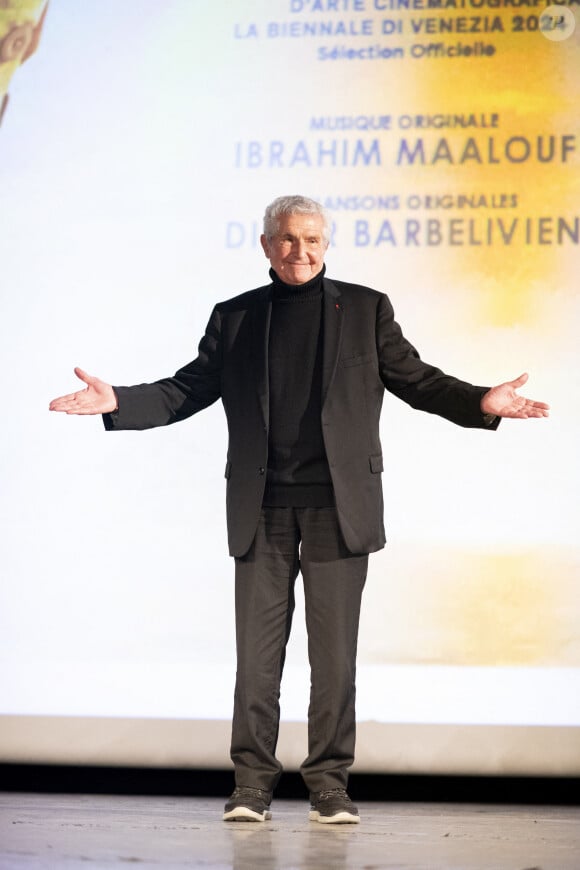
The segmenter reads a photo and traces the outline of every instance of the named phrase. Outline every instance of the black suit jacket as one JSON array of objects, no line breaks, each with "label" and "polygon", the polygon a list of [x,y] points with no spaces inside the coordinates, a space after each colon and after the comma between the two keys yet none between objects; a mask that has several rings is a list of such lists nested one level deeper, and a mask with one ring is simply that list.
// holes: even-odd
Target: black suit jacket
[{"label": "black suit jacket", "polygon": [[[403,336],[387,296],[369,288],[323,278],[323,331],[322,428],[340,525],[347,547],[354,553],[370,553],[385,546],[381,477],[383,459],[379,433],[379,420],[385,388],[415,408],[439,415],[461,426],[496,429],[499,419],[487,426],[480,409],[480,398],[487,389],[461,381],[422,361],[414,347]],[[229,439],[226,468],[228,540],[231,556],[245,555],[254,538],[263,497],[268,457],[269,392],[268,387],[268,345],[272,285],[267,285],[216,305],[199,346],[199,356],[171,377],[149,384],[115,388],[119,402],[118,412],[103,417],[106,429],[145,429],[177,422],[222,399],[228,423]]]}]

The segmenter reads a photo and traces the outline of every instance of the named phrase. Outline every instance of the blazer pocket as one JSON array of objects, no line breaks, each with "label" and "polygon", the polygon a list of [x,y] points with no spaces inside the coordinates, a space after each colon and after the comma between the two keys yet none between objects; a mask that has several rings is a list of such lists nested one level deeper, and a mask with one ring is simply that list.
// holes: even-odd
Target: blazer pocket
[{"label": "blazer pocket", "polygon": [[380,473],[384,471],[383,462],[383,458],[382,454],[375,454],[369,456],[370,469],[372,473]]},{"label": "blazer pocket", "polygon": [[229,480],[229,479],[231,475],[231,462],[228,460],[225,467],[224,477]]},{"label": "blazer pocket", "polygon": [[376,355],[373,353],[359,353],[343,357],[339,360],[342,367],[351,367],[370,363],[376,360]]}]

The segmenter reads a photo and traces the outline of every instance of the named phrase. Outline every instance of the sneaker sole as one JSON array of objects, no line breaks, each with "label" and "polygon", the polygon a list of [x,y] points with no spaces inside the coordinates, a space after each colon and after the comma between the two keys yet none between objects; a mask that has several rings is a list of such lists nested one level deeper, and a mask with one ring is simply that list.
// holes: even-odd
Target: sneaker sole
[{"label": "sneaker sole", "polygon": [[311,810],[309,813],[309,820],[325,824],[346,824],[351,823],[356,824],[360,823],[360,817],[344,811],[335,814],[331,816],[327,816],[321,815],[319,811]]},{"label": "sneaker sole", "polygon": [[263,822],[271,819],[272,815],[270,811],[265,811],[259,813],[247,807],[240,806],[224,813],[223,818],[224,821],[257,822]]}]

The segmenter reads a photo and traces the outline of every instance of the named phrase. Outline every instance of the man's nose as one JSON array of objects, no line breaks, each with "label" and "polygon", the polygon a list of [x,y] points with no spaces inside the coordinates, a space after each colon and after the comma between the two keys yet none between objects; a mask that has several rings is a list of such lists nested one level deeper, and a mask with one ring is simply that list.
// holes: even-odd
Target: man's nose
[{"label": "man's nose", "polygon": [[296,239],[294,247],[295,251],[295,254],[301,258],[305,255],[306,251],[306,245],[304,240],[300,239]]}]

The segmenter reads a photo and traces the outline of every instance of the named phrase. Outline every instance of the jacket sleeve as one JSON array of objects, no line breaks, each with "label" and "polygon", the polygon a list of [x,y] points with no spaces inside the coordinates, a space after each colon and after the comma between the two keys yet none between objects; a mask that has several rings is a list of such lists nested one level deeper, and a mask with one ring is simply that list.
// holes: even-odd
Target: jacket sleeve
[{"label": "jacket sleeve", "polygon": [[382,294],[377,311],[377,344],[381,379],[386,389],[416,409],[438,415],[458,425],[466,427],[496,429],[501,418],[490,419],[483,415],[480,406],[481,398],[489,387],[476,386],[446,374],[438,368],[423,361],[414,347],[404,336],[399,325],[395,320],[393,309],[388,297]]},{"label": "jacket sleeve", "polygon": [[203,337],[200,341],[197,358],[180,369],[173,376],[152,383],[129,386],[114,387],[118,400],[118,411],[102,415],[106,430],[141,430],[166,425],[183,420],[214,403],[221,395],[222,344],[221,337],[222,316],[218,309],[214,308]]}]

